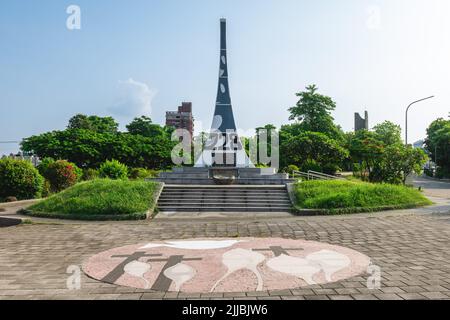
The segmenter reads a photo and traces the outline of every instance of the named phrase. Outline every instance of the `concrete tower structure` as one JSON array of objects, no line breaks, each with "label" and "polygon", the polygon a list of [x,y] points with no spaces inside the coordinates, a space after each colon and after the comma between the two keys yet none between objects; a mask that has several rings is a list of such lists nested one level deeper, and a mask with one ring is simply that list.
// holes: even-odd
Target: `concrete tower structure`
[{"label": "concrete tower structure", "polygon": [[365,118],[362,118],[359,113],[355,113],[355,132],[362,130],[369,130],[369,118],[368,113],[369,112],[365,111]]},{"label": "concrete tower structure", "polygon": [[238,136],[232,108],[230,91],[228,79],[227,40],[226,42],[226,19],[220,19],[220,52],[219,73],[217,95],[213,120],[210,135],[203,152],[195,164],[196,167],[236,167],[240,168],[253,167],[253,165],[250,161]]}]

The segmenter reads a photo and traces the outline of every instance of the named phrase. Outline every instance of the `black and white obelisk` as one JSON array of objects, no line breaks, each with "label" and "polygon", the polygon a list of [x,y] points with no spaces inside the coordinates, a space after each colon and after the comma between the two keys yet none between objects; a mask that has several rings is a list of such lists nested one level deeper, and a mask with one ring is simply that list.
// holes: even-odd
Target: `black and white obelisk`
[{"label": "black and white obelisk", "polygon": [[220,19],[220,57],[219,76],[217,94],[214,116],[209,139],[201,156],[196,163],[195,167],[207,167],[211,166],[218,167],[253,167],[238,137],[233,112],[229,87],[228,76],[227,46],[226,35],[226,19]]},{"label": "black and white obelisk", "polygon": [[212,129],[218,130],[223,133],[227,132],[227,130],[236,131],[236,127],[233,114],[228,79],[227,51],[226,36],[226,20],[221,18],[220,25],[220,59],[219,76],[215,111],[214,115],[215,121],[220,120],[222,121],[219,123],[213,123]]}]

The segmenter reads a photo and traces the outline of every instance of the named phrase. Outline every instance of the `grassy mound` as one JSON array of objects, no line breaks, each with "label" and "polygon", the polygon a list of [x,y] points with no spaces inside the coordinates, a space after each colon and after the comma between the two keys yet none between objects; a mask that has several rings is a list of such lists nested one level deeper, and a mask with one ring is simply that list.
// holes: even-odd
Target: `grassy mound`
[{"label": "grassy mound", "polygon": [[26,210],[26,213],[33,216],[71,219],[86,220],[118,220],[145,219],[149,210],[154,208],[156,195],[160,189],[160,184],[151,182],[99,179],[91,181],[80,183],[62,192],[52,196],[45,200],[33,205]]},{"label": "grassy mound", "polygon": [[295,191],[296,209],[317,209],[330,214],[365,212],[379,211],[393,209],[411,208],[433,204],[417,190],[409,187],[384,184],[373,184],[360,182],[342,181],[308,181],[295,184]]}]

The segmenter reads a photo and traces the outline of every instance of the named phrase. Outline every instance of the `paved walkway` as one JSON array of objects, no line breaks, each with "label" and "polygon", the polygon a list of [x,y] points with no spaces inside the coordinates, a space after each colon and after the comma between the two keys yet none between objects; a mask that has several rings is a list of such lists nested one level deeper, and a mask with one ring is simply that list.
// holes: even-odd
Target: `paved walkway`
[{"label": "paved walkway", "polygon": [[[438,205],[430,208],[336,217],[297,217],[232,220],[227,219],[161,220],[133,222],[84,223],[77,222],[49,224],[45,221],[35,224],[26,224],[0,229],[0,299],[197,299],[359,299],[450,299],[450,185],[418,178],[415,183],[424,185],[426,194],[432,197]],[[370,257],[375,265],[381,267],[381,288],[372,290],[367,288],[368,274],[329,284],[315,285],[300,289],[256,292],[214,293],[210,294],[161,292],[110,285],[89,278],[81,272],[81,289],[69,290],[66,283],[72,279],[66,271],[71,266],[76,271],[86,259],[100,252],[116,247],[158,240],[200,238],[224,237],[228,238],[247,237],[278,237],[310,240],[343,246],[356,250]]]}]

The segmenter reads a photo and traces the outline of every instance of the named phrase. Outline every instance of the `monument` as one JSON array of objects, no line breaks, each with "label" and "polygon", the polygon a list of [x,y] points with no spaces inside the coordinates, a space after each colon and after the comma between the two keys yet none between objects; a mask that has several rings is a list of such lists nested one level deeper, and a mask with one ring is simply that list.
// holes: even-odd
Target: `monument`
[{"label": "monument", "polygon": [[365,118],[362,118],[359,113],[355,113],[355,132],[362,130],[369,130],[368,113],[369,112],[365,111]]},{"label": "monument", "polygon": [[232,108],[230,91],[228,79],[227,40],[226,42],[226,19],[220,19],[220,53],[219,74],[217,94],[213,122],[211,128],[210,136],[201,155],[196,162],[195,167],[230,167],[245,168],[254,167],[250,161],[238,136]]},{"label": "monument", "polygon": [[277,168],[256,168],[249,158],[238,135],[232,106],[228,76],[227,41],[226,19],[220,19],[220,55],[218,85],[214,114],[209,135],[200,156],[196,159],[193,167],[175,167],[172,172],[162,172],[156,180],[171,184],[195,184],[199,185],[218,184],[232,184],[263,185],[267,184],[278,185],[283,185],[290,181],[288,175],[283,173],[277,173]]}]

